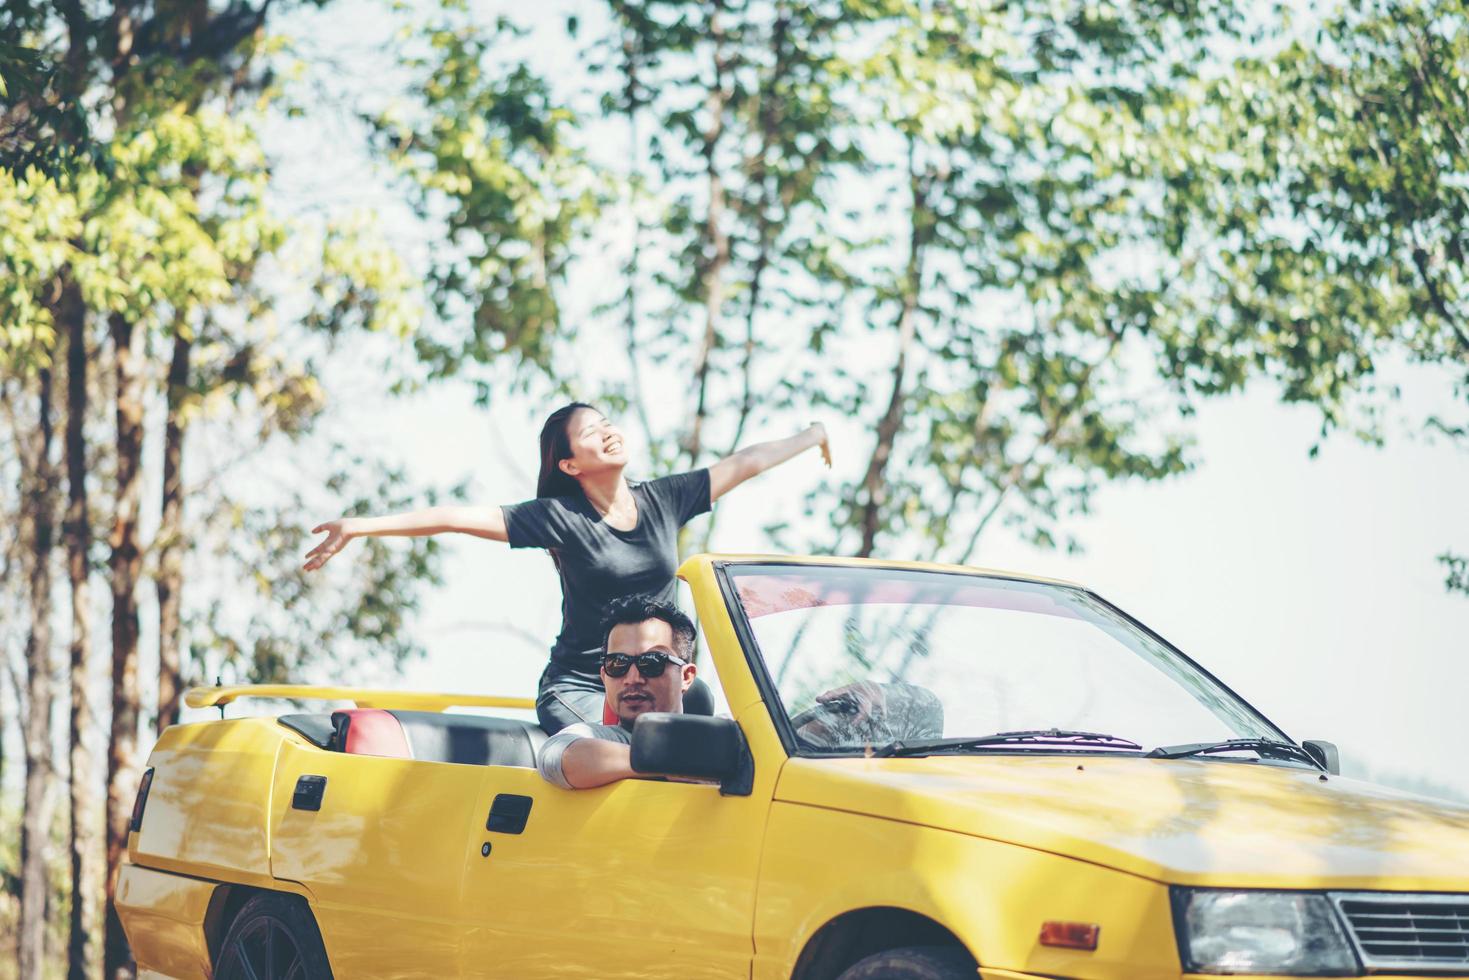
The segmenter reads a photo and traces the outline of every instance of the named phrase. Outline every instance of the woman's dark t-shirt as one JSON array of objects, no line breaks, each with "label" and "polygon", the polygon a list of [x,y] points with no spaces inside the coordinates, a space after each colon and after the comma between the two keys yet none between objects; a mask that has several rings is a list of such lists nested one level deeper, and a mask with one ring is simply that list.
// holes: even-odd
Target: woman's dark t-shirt
[{"label": "woman's dark t-shirt", "polygon": [[541,548],[555,551],[562,583],[562,629],[551,651],[551,662],[581,674],[597,677],[603,641],[600,628],[610,602],[625,595],[645,594],[670,603],[676,599],[677,539],[679,529],[692,518],[711,510],[709,470],[700,469],[631,486],[639,514],[635,528],[624,532],[611,527],[580,493],[557,498],[541,498],[503,507],[510,548]]}]

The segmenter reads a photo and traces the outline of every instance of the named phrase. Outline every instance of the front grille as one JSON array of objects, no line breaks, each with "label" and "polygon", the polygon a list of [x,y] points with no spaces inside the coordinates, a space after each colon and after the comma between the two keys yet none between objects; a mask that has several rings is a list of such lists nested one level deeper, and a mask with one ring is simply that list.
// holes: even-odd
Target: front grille
[{"label": "front grille", "polygon": [[1417,973],[1469,969],[1469,895],[1376,893],[1333,893],[1331,897],[1349,926],[1349,932],[1365,967],[1369,969],[1402,969]]}]

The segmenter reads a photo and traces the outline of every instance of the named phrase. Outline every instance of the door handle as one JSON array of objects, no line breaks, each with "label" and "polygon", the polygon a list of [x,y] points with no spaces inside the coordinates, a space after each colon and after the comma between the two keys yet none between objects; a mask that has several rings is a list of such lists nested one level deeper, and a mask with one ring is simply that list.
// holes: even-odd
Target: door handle
[{"label": "door handle", "polygon": [[497,794],[493,801],[486,824],[487,831],[510,834],[519,834],[523,832],[533,805],[533,797],[513,794]]},{"label": "door handle", "polygon": [[321,806],[327,781],[326,777],[318,775],[303,775],[298,780],[295,786],[291,805],[293,809],[309,811],[319,811]]}]

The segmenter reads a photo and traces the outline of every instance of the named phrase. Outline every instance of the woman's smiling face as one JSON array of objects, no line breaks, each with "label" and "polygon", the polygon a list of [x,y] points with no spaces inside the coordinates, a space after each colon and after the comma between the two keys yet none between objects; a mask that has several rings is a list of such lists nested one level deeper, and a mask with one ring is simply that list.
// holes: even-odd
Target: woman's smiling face
[{"label": "woman's smiling face", "polygon": [[567,421],[567,434],[572,456],[561,463],[563,470],[575,477],[581,477],[612,468],[621,469],[627,461],[624,437],[620,430],[597,411],[590,409],[579,409]]}]

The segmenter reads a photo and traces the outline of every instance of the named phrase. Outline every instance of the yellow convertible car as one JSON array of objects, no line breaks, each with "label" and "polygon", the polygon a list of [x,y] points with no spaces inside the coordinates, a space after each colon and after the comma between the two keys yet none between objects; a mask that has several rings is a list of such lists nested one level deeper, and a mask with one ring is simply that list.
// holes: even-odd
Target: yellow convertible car
[{"label": "yellow convertible car", "polygon": [[526,700],[304,688],[210,688],[189,693],[195,707],[252,695],[339,699],[356,707],[272,718],[236,718],[173,726],[158,740],[140,790],[116,904],[144,975],[226,978],[422,977],[899,980],[1288,976],[1469,977],[1469,810],[1342,778],[1330,743],[1296,742],[1180,651],[1082,586],[965,568],[855,560],[698,555],[682,565],[708,649],[700,670],[719,706],[639,718],[632,736],[633,766],[650,777],[576,792],[549,785],[532,766],[543,733],[530,723],[447,707],[526,707]]}]

